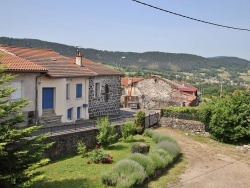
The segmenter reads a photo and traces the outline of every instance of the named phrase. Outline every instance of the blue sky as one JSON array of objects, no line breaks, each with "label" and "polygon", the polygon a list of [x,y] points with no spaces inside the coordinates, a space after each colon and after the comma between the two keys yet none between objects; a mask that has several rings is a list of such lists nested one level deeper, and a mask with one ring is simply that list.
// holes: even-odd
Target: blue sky
[{"label": "blue sky", "polygon": [[[233,30],[209,25],[193,21],[166,13],[141,5],[130,0],[39,0],[0,0],[0,16],[1,20],[0,29],[0,36],[19,38],[31,38],[71,45],[79,45],[84,48],[92,48],[101,50],[135,52],[156,51],[176,53],[186,53],[200,55],[204,57],[223,56],[234,56],[250,60],[250,32]],[[142,0],[140,1],[188,16],[207,21],[230,26],[250,29],[250,0],[154,0]]]}]

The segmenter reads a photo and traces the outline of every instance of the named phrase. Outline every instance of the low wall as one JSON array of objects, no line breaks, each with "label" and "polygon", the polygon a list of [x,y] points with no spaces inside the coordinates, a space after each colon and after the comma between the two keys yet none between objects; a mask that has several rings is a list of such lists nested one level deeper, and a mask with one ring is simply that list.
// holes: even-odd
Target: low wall
[{"label": "low wall", "polygon": [[[53,160],[59,159],[68,156],[72,155],[77,154],[77,144],[80,140],[86,144],[87,148],[94,148],[97,142],[96,137],[98,133],[98,129],[94,128],[91,128],[87,130],[83,130],[73,131],[75,130],[64,132],[58,133],[56,134],[54,133],[47,137],[45,141],[46,143],[53,142],[54,142],[53,146],[45,151],[45,156]],[[115,126],[115,127],[118,134],[118,138],[121,138],[120,127],[119,125]]]},{"label": "low wall", "polygon": [[205,132],[206,128],[204,124],[198,121],[188,120],[178,119],[163,117],[160,120],[161,127],[162,126],[169,127],[182,130],[187,130],[187,131],[203,133]]}]

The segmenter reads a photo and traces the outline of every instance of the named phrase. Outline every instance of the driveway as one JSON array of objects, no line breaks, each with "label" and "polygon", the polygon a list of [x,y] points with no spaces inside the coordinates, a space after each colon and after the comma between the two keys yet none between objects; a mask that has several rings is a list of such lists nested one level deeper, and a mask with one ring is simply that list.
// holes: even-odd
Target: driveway
[{"label": "driveway", "polygon": [[186,169],[184,173],[180,175],[178,183],[173,184],[169,184],[165,187],[177,188],[181,187],[188,188],[250,188],[250,151],[244,153],[243,151],[239,150],[235,146],[219,143],[215,141],[208,138],[204,138],[190,135],[174,129],[162,127],[156,131],[164,132],[170,135],[177,140],[182,150],[183,155],[184,159],[187,163]]}]

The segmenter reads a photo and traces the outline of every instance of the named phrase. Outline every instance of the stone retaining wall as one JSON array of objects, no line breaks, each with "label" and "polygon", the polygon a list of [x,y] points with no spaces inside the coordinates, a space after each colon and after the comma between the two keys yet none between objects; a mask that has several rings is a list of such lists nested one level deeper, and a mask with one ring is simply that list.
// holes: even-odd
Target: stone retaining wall
[{"label": "stone retaining wall", "polygon": [[180,119],[176,119],[172,118],[162,117],[160,121],[161,126],[174,128],[176,129],[185,130],[193,132],[201,133],[205,133],[206,129],[205,125],[202,123],[198,121],[188,120]]},{"label": "stone retaining wall", "polygon": [[[97,142],[96,137],[99,131],[95,128],[91,128],[87,130],[83,130],[75,131],[74,130],[65,132],[58,134],[53,133],[51,136],[47,137],[45,141],[46,143],[50,142],[54,142],[53,146],[45,151],[45,156],[53,160],[59,159],[68,156],[72,155],[77,153],[77,144],[80,140],[86,144],[87,148],[94,148]],[[121,136],[120,129],[120,125],[116,125],[118,126],[115,126],[116,130],[118,133],[118,138],[122,137]]]}]

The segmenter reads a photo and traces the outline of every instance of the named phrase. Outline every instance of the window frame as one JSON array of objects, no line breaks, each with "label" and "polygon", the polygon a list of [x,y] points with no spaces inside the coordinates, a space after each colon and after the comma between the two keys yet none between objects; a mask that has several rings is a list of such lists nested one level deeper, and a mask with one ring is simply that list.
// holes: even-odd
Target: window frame
[{"label": "window frame", "polygon": [[11,94],[11,98],[12,100],[21,99],[23,97],[22,92],[22,81],[13,81],[15,82],[11,82],[11,86],[13,89],[17,88],[17,90]]},{"label": "window frame", "polygon": [[72,118],[73,112],[73,108],[69,108],[67,111],[67,119],[69,120],[73,120],[73,116]]},{"label": "window frame", "polygon": [[82,88],[82,83],[78,83],[80,84],[76,84],[76,98],[82,98],[82,92],[83,94],[82,90],[83,86]]},{"label": "window frame", "polygon": [[66,86],[66,100],[69,100],[70,98],[70,83],[67,83]]},{"label": "window frame", "polygon": [[99,82],[95,82],[94,87],[94,97],[96,98],[100,98],[101,96],[101,83]]},{"label": "window frame", "polygon": [[81,107],[77,107],[77,119],[80,119],[81,117]]}]

